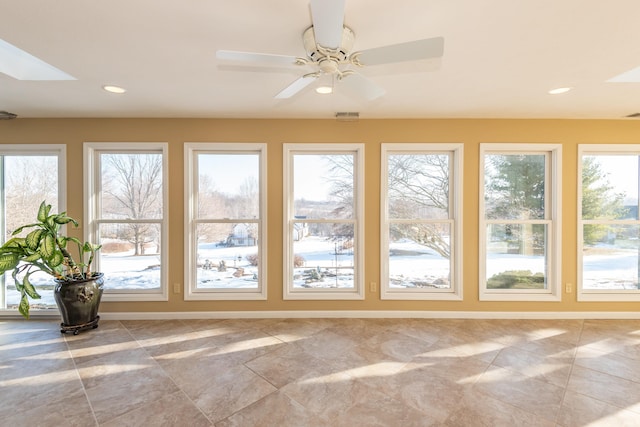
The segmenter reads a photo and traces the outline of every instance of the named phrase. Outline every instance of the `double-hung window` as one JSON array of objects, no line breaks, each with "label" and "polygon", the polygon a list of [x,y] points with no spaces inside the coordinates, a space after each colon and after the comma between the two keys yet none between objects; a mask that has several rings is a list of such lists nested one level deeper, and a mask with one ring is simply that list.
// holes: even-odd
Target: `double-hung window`
[{"label": "double-hung window", "polygon": [[363,176],[364,144],[322,144],[284,144],[284,228],[285,232],[284,257],[284,299],[363,299],[363,293]]},{"label": "double-hung window", "polygon": [[480,300],[533,301],[559,301],[561,297],[559,258],[560,258],[561,230],[560,224],[561,216],[560,194],[561,188],[561,146],[557,144],[481,144],[480,153],[480,249]]},{"label": "double-hung window", "polygon": [[578,301],[640,301],[640,218],[639,213],[640,145],[605,144],[579,145],[579,174],[580,180],[578,204]]},{"label": "double-hung window", "polygon": [[[52,206],[52,212],[60,212],[65,210],[66,171],[65,166],[66,150],[64,145],[50,144],[27,145],[0,144],[0,244],[4,244],[12,235],[13,231],[20,226],[35,222],[40,204],[44,201]],[[53,293],[54,284],[50,276],[43,273],[35,273],[30,278],[42,298],[31,300],[31,315],[36,314],[38,309],[56,309]],[[0,277],[0,310],[15,314],[20,301],[20,294],[16,289],[14,280],[10,271]],[[22,238],[31,230],[27,229],[21,234]]]},{"label": "double-hung window", "polygon": [[443,299],[462,300],[461,263],[462,239],[461,229],[462,197],[461,183],[462,144],[391,144],[382,144],[381,255],[381,299]]},{"label": "double-hung window", "polygon": [[168,147],[166,143],[88,143],[84,143],[85,171],[85,231],[86,239],[102,245],[95,262],[94,270],[105,273],[104,301],[162,301],[168,299],[167,271],[167,233],[168,229],[167,212],[167,167]]},{"label": "double-hung window", "polygon": [[185,229],[185,300],[262,300],[267,298],[266,268],[266,143],[187,143],[185,147],[185,214],[186,218]]}]

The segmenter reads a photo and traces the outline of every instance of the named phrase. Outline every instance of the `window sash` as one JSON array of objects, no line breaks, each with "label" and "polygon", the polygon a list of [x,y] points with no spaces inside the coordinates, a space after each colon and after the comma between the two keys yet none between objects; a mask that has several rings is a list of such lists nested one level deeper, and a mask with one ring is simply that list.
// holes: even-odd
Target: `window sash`
[{"label": "window sash", "polygon": [[[267,298],[267,259],[266,242],[267,238],[266,205],[266,144],[262,143],[186,143],[184,147],[185,171],[185,249],[185,277],[184,296],[185,300],[263,300]],[[198,243],[196,238],[199,226],[209,224],[254,224],[258,226],[257,247],[258,265],[257,286],[248,288],[210,287],[199,286],[198,280]],[[199,186],[200,182],[199,159],[200,155],[238,155],[257,156],[258,204],[258,217],[249,218],[243,217],[222,217],[218,215],[203,215],[199,207]]]},{"label": "window sash", "polygon": [[[130,143],[114,142],[85,142],[84,147],[85,168],[84,172],[86,185],[85,190],[85,221],[88,225],[85,230],[85,239],[89,241],[100,242],[101,226],[112,224],[153,224],[159,226],[159,261],[160,267],[158,287],[139,289],[134,286],[130,288],[123,287],[105,288],[103,296],[103,301],[168,301],[168,295],[168,144],[157,142]],[[158,178],[162,183],[161,206],[160,215],[152,215],[148,217],[135,219],[129,218],[104,218],[102,209],[103,177],[103,155],[110,154],[133,155],[159,155],[162,169]],[[106,255],[101,251],[94,261],[95,269],[100,270],[103,263],[102,257]],[[152,276],[153,272],[144,272]],[[109,280],[108,272],[105,280]]]},{"label": "window sash", "polygon": [[[462,144],[438,143],[383,143],[382,148],[381,187],[381,274],[381,283],[380,290],[382,299],[407,300],[462,300],[462,206],[462,174],[463,148]],[[430,287],[413,287],[399,288],[391,285],[391,272],[393,268],[390,258],[390,238],[389,234],[394,225],[446,225],[450,234],[449,239],[448,278],[449,286],[440,288]],[[391,201],[389,183],[389,177],[390,157],[395,156],[411,156],[448,155],[448,202],[447,217],[436,217],[430,218],[417,215],[413,218],[397,217],[392,216],[389,211],[389,205]],[[437,265],[441,260],[429,260]]]},{"label": "window sash", "polygon": [[[585,288],[585,248],[584,229],[585,225],[620,226],[640,226],[640,218],[634,219],[583,219],[583,199],[584,189],[582,183],[584,157],[613,156],[631,156],[640,158],[640,144],[578,144],[578,210],[577,215],[578,233],[577,246],[578,276],[577,297],[578,301],[621,302],[640,301],[640,289],[626,289],[614,288],[610,289],[600,288]],[[640,182],[640,168],[638,168],[638,176],[634,178]],[[640,193],[636,197],[640,205]],[[640,281],[640,277],[635,277],[635,281]],[[621,281],[625,281],[624,277],[620,275]],[[636,276],[640,276],[640,273],[636,272]],[[613,188],[614,193],[617,188]],[[636,215],[640,215],[640,210]],[[640,191],[640,184],[638,190]]]},{"label": "window sash", "polygon": [[[559,269],[561,252],[561,166],[562,162],[561,155],[562,146],[558,144],[514,144],[482,143],[480,149],[480,191],[479,204],[480,212],[479,235],[479,252],[480,256],[479,275],[479,288],[480,300],[493,301],[561,301],[561,274]],[[491,224],[541,225],[546,226],[545,249],[544,247],[546,289],[489,289],[487,285],[488,242],[487,227]],[[485,202],[487,155],[545,155],[544,186],[544,213],[543,218],[522,219],[505,217],[493,218],[487,218],[487,212]]]},{"label": "window sash", "polygon": [[[283,191],[284,211],[283,225],[285,233],[283,262],[284,286],[284,299],[308,300],[321,299],[336,300],[364,298],[363,274],[364,246],[363,192],[364,186],[364,144],[297,144],[284,144],[283,150],[284,180]],[[353,225],[353,260],[354,268],[353,287],[347,288],[299,288],[294,286],[294,224],[302,222],[313,224],[340,224]],[[334,218],[330,216],[308,219],[295,218],[294,181],[294,156],[299,155],[311,155],[353,155],[353,175],[352,212],[348,218]]]},{"label": "window sash", "polygon": [[[58,212],[66,211],[66,145],[62,144],[0,144],[0,196],[3,202],[0,208],[0,244],[5,242],[6,210],[6,206],[4,205],[5,195],[4,162],[6,157],[39,157],[48,156],[56,158],[57,168],[57,200]],[[0,312],[15,316],[17,313],[17,304],[15,309],[6,309],[7,305],[6,280],[12,284],[13,280],[10,276],[10,272],[0,277]],[[44,305],[53,309],[56,305],[53,299],[52,291],[48,290],[38,289],[43,299],[34,301],[36,304],[43,303],[46,299],[50,298],[50,303]],[[39,309],[34,306],[31,310],[32,314],[36,313]]]}]

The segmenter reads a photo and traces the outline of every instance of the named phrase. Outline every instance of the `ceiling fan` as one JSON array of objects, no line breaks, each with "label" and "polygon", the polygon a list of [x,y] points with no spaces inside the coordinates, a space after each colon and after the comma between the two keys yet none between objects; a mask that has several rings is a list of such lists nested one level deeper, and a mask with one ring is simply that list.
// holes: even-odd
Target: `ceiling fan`
[{"label": "ceiling fan", "polygon": [[355,39],[354,31],[344,25],[344,14],[345,0],[310,0],[312,26],[303,32],[303,43],[306,53],[306,57],[221,50],[216,51],[216,57],[222,60],[241,61],[275,65],[285,65],[312,66],[313,70],[301,76],[277,94],[275,99],[286,99],[295,95],[314,81],[324,75],[330,76],[332,80],[348,86],[366,100],[373,100],[383,95],[386,91],[352,68],[441,57],[444,49],[444,39],[440,37],[431,38],[384,46],[361,51],[352,51]]}]

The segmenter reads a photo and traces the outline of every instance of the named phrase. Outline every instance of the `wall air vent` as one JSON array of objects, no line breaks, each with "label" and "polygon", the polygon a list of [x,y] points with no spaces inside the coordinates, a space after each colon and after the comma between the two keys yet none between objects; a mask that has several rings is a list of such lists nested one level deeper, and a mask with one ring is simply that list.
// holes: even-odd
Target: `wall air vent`
[{"label": "wall air vent", "polygon": [[359,119],[359,113],[357,112],[338,112],[334,115],[338,121],[358,121]]},{"label": "wall air vent", "polygon": [[5,111],[0,111],[0,120],[9,120],[17,118],[17,116],[16,114]]},{"label": "wall air vent", "polygon": [[628,118],[640,118],[640,112],[636,113],[635,113],[625,116]]}]

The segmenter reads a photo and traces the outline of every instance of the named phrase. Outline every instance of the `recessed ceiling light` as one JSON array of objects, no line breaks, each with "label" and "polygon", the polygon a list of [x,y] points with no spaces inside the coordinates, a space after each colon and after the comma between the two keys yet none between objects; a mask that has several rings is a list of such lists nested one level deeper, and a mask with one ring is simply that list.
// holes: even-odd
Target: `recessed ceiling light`
[{"label": "recessed ceiling light", "polygon": [[570,87],[559,87],[561,88],[556,88],[548,91],[548,93],[554,95],[561,94],[569,92],[569,91],[573,89]]},{"label": "recessed ceiling light", "polygon": [[322,94],[329,94],[333,92],[333,88],[330,86],[320,86],[315,89],[317,93]]},{"label": "recessed ceiling light", "polygon": [[126,92],[126,89],[123,88],[118,86],[110,85],[103,85],[102,88],[106,91],[112,93],[118,94],[122,94]]}]

